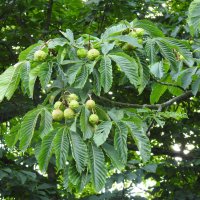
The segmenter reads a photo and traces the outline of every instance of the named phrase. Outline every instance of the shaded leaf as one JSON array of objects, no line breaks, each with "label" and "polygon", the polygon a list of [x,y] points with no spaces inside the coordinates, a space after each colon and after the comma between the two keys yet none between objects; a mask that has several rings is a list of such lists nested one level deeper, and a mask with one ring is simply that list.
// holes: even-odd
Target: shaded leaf
[{"label": "shaded leaf", "polygon": [[112,73],[112,67],[110,58],[106,56],[102,57],[100,64],[99,70],[100,76],[101,84],[104,89],[105,92],[108,92],[110,89],[112,85],[113,78]]},{"label": "shaded leaf", "polygon": [[54,140],[54,149],[56,157],[56,166],[58,167],[58,171],[60,169],[63,169],[65,167],[67,159],[69,148],[69,142],[68,135],[69,131],[67,127],[62,127],[64,128],[59,129],[56,134]]},{"label": "shaded leaf", "polygon": [[126,163],[127,161],[127,150],[128,152],[127,145],[127,141],[128,129],[125,123],[121,122],[116,122],[118,123],[114,123],[116,124],[114,140],[114,146],[115,148],[118,152],[123,163]]},{"label": "shaded leaf", "polygon": [[15,65],[10,67],[0,75],[0,103],[4,98],[5,96],[9,101],[17,88],[20,81],[20,71],[23,64],[24,63],[20,62],[16,64]]},{"label": "shaded leaf", "polygon": [[84,140],[89,139],[91,138],[93,134],[91,125],[90,125],[88,120],[90,115],[90,113],[88,109],[84,106],[83,106],[81,110],[80,123],[81,130],[83,134],[83,138]]},{"label": "shaded leaf", "polygon": [[24,94],[29,94],[29,75],[31,67],[30,62],[28,61],[24,63],[21,69],[21,75],[20,79],[21,77],[21,81],[22,89]]},{"label": "shaded leaf", "polygon": [[10,133],[5,135],[4,137],[5,139],[6,144],[9,148],[13,148],[17,141],[18,141],[19,137],[19,132],[20,124],[17,125],[11,128]]},{"label": "shaded leaf", "polygon": [[164,34],[163,33],[155,24],[148,20],[137,20],[135,24],[134,22],[134,26],[138,28],[142,28],[149,34],[153,37],[164,37]]},{"label": "shaded leaf", "polygon": [[92,183],[94,188],[97,192],[101,190],[104,186],[106,181],[106,173],[105,160],[104,155],[101,149],[96,146],[96,145],[92,143],[92,144],[89,145],[89,158],[90,156],[89,162],[90,172],[91,170]]},{"label": "shaded leaf", "polygon": [[163,67],[163,63],[161,62],[156,62],[158,63],[154,63],[154,64],[150,66],[150,72],[156,77],[160,79],[163,77],[164,73]]},{"label": "shaded leaf", "polygon": [[150,159],[151,151],[151,147],[149,139],[146,134],[144,127],[143,129],[143,124],[141,120],[139,118],[135,118],[131,121],[127,121],[126,124],[128,125],[130,132],[132,136],[135,141],[138,148],[143,161],[146,162]]},{"label": "shaded leaf", "polygon": [[74,37],[73,33],[70,29],[66,29],[66,31],[64,32],[60,31],[64,36],[66,38],[70,41],[71,44],[74,43]]},{"label": "shaded leaf", "polygon": [[104,55],[105,55],[114,48],[115,43],[106,43],[108,42],[104,43],[100,46],[102,47],[101,50]]},{"label": "shaded leaf", "polygon": [[84,169],[87,163],[88,159],[87,151],[87,147],[86,145],[79,134],[71,131],[69,134],[69,136],[71,147],[72,155],[73,157],[76,162],[76,167],[79,173],[81,173]]},{"label": "shaded leaf", "polygon": [[105,40],[106,39],[110,37],[108,36],[112,36],[118,33],[120,33],[126,29],[127,29],[127,26],[124,24],[117,24],[119,25],[114,25],[110,27],[107,28],[105,32],[101,35],[101,39]]},{"label": "shaded leaf", "polygon": [[188,20],[188,24],[189,24],[192,35],[194,35],[196,31],[199,31],[200,29],[200,11],[199,13],[200,7],[200,0],[194,0],[190,5],[189,9]]},{"label": "shaded leaf", "polygon": [[137,39],[132,37],[133,36],[125,35],[118,35],[120,36],[115,36],[108,38],[111,40],[117,40],[128,43],[129,44],[133,46],[134,47],[142,48],[142,45],[138,43],[138,40]]},{"label": "shaded leaf", "polygon": [[40,82],[43,89],[46,89],[47,85],[50,81],[51,80],[52,70],[53,66],[52,63],[50,63],[44,62],[46,63],[42,63],[40,67],[39,76]]},{"label": "shaded leaf", "polygon": [[54,129],[45,136],[44,137],[42,141],[42,143],[38,157],[38,163],[41,171],[44,172],[46,171],[51,157],[53,152],[54,138],[58,130],[56,129]]},{"label": "shaded leaf", "polygon": [[48,43],[48,47],[49,49],[53,49],[57,46],[65,46],[63,45],[67,44],[67,40],[64,38],[53,38],[55,39],[51,39]]},{"label": "shaded leaf", "polygon": [[114,55],[109,55],[114,62],[118,65],[128,78],[130,82],[131,83],[136,86],[137,86],[138,80],[138,66],[136,62],[133,58],[128,56],[127,54],[123,53],[117,53]]},{"label": "shaded leaf", "polygon": [[37,123],[39,117],[43,110],[42,108],[36,108],[36,109],[29,111],[24,117],[21,125],[20,132],[20,144],[19,146],[22,151],[25,151],[29,145],[31,141],[36,127],[36,123]]},{"label": "shaded leaf", "polygon": [[76,78],[73,86],[76,88],[82,89],[85,85],[88,79],[89,74],[89,70],[87,65],[83,65],[80,69],[79,67],[79,70],[76,76]]},{"label": "shaded leaf", "polygon": [[45,109],[41,112],[41,116],[40,129],[40,136],[41,138],[47,134],[52,128],[52,116],[51,112],[50,112],[46,109]]},{"label": "shaded leaf", "polygon": [[69,165],[68,172],[68,178],[70,182],[74,185],[76,185],[80,184],[81,179],[81,175],[79,173],[76,169],[76,165],[75,162],[71,162]]},{"label": "shaded leaf", "polygon": [[107,139],[109,134],[112,127],[112,122],[110,121],[104,121],[106,122],[102,122],[98,125],[97,129],[94,134],[94,141],[98,147],[99,146],[102,145],[106,140]]},{"label": "shaded leaf", "polygon": [[123,166],[122,161],[118,153],[114,148],[112,145],[105,143],[102,145],[104,151],[105,151],[107,155],[111,160],[112,163],[117,169],[122,170],[124,168],[124,164]]},{"label": "shaded leaf", "polygon": [[150,103],[152,104],[157,103],[162,95],[164,94],[168,87],[165,85],[157,84],[155,83],[152,88],[152,90],[150,96]]},{"label": "shaded leaf", "polygon": [[94,93],[99,96],[101,92],[101,86],[100,73],[95,69],[94,68],[93,73],[94,80],[93,89]]}]

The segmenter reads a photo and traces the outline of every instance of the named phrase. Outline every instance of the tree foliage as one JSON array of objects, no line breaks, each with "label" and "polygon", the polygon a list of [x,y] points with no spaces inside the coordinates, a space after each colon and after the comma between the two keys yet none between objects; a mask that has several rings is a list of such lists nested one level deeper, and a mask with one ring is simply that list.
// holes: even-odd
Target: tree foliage
[{"label": "tree foliage", "polygon": [[[199,159],[198,155],[199,143],[198,133],[199,129],[199,97],[200,80],[199,65],[199,44],[198,37],[200,24],[198,11],[199,1],[195,0],[191,3],[180,1],[176,2],[145,1],[138,2],[124,1],[122,8],[118,9],[122,2],[113,3],[109,1],[89,1],[85,3],[81,1],[50,1],[44,5],[42,1],[30,2],[25,6],[24,1],[18,1],[14,3],[5,1],[4,10],[18,10],[20,14],[13,13],[7,20],[1,30],[4,37],[2,44],[5,48],[1,55],[10,54],[11,61],[6,56],[1,64],[0,87],[0,113],[4,113],[1,118],[0,177],[0,195],[5,198],[28,199],[120,199],[143,198],[137,197],[136,189],[139,183],[148,185],[144,192],[146,199],[199,199]],[[10,49],[15,39],[11,30],[19,31],[23,40],[19,38],[19,43]],[[88,107],[88,100],[92,100],[96,103]],[[45,13],[46,21],[42,21],[42,13]],[[119,184],[123,184],[123,190],[117,189]],[[3,12],[2,18],[6,17],[9,13]],[[173,24],[179,16],[179,23]],[[173,151],[178,146],[181,150]],[[15,15],[20,18],[13,19]],[[131,194],[132,189],[136,194]],[[37,27],[36,31],[31,27]],[[70,12],[65,13],[68,8]],[[187,17],[185,11],[189,12]],[[17,110],[19,104],[21,109]]]}]

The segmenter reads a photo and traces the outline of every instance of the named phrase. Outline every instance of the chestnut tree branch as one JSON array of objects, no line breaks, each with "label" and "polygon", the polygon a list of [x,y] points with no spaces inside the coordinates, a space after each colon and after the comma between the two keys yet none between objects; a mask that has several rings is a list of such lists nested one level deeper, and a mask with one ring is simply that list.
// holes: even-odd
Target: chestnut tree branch
[{"label": "chestnut tree branch", "polygon": [[137,104],[125,103],[111,100],[107,98],[100,96],[96,97],[99,98],[101,100],[102,100],[114,106],[123,107],[140,108],[145,108],[156,109],[161,111],[162,109],[172,105],[173,103],[178,102],[184,101],[186,99],[192,96],[193,95],[191,89],[190,91],[186,91],[186,92],[182,94],[167,101],[160,104],[146,104],[140,105],[142,104]]}]

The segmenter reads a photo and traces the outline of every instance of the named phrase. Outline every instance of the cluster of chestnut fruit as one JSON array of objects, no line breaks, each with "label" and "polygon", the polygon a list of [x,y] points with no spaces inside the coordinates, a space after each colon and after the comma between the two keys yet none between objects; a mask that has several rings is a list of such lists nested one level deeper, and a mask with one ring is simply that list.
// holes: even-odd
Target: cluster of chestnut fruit
[{"label": "cluster of chestnut fruit", "polygon": [[[52,112],[52,117],[54,121],[62,121],[63,119],[68,120],[75,118],[76,112],[80,105],[78,101],[79,99],[79,98],[76,94],[72,93],[68,95],[67,94],[66,100],[60,101],[55,102],[54,106],[54,110]],[[96,104],[94,100],[90,99],[86,101],[85,105],[88,110],[92,111],[92,113],[89,117],[89,122],[93,125],[97,124],[99,121],[99,119],[98,115],[94,113],[94,111]]]}]

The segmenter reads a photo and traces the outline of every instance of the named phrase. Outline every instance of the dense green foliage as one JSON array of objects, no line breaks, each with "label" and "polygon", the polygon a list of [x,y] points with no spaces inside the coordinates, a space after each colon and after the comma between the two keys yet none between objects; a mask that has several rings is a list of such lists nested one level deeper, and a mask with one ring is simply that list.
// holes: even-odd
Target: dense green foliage
[{"label": "dense green foliage", "polygon": [[0,44],[1,49],[0,102],[0,198],[13,199],[133,199],[162,199],[200,199],[199,119],[199,93],[200,85],[199,56],[200,1],[155,1],[134,1],[128,0],[122,1],[96,0],[84,2],[76,0],[67,1],[63,0],[53,1],[8,1],[1,1],[1,30],[2,40]]}]

